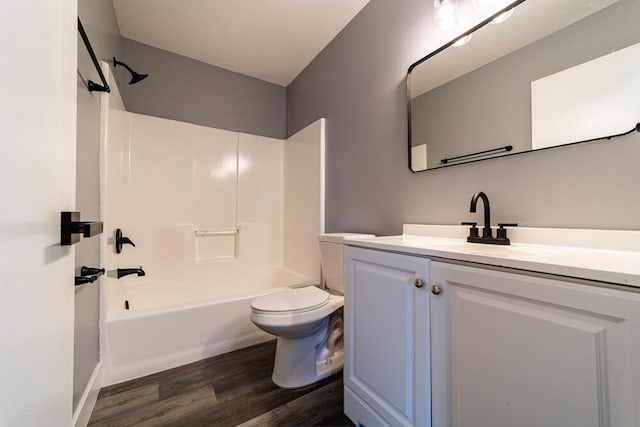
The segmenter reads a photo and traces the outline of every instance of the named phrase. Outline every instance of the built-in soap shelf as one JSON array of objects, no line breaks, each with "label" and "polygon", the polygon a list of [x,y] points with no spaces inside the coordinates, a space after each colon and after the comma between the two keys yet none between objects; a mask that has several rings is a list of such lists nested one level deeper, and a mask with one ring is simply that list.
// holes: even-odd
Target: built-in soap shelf
[{"label": "built-in soap shelf", "polygon": [[235,235],[239,233],[239,229],[237,227],[236,229],[224,230],[195,230],[193,234],[197,237],[218,236],[222,236]]},{"label": "built-in soap shelf", "polygon": [[238,257],[238,239],[241,228],[237,227],[236,228],[211,230],[207,229],[198,229],[194,230],[195,244],[195,256],[197,261],[210,261],[234,259]]}]

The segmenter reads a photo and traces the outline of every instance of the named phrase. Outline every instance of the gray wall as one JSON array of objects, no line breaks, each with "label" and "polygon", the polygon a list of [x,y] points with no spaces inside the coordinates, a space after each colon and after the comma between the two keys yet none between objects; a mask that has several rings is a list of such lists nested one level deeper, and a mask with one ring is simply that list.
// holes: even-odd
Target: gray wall
[{"label": "gray wall", "polygon": [[[471,153],[510,144],[514,146],[514,151],[531,150],[531,82],[636,43],[640,42],[640,11],[633,9],[633,1],[615,4],[560,31],[424,94],[412,100],[412,145],[428,143],[428,167],[439,166],[441,158]],[[429,60],[415,69],[415,73],[428,72],[429,65]],[[466,50],[458,50],[453,52],[464,57]]]},{"label": "gray wall", "polygon": [[[234,131],[278,138],[286,138],[286,89],[281,86],[233,72],[176,54],[123,38],[121,60],[140,73],[149,73],[148,78],[134,85],[120,84],[122,99],[128,111]],[[121,67],[117,67],[115,72],[121,82],[128,82],[128,72]]]},{"label": "gray wall", "polygon": [[[470,196],[476,191],[483,190],[489,194],[494,222],[516,221],[522,226],[631,229],[640,229],[640,192],[637,187],[640,175],[636,160],[640,155],[640,137],[636,134],[618,141],[592,143],[495,159],[414,174],[407,167],[407,126],[405,77],[409,65],[427,53],[425,47],[432,36],[429,3],[422,0],[372,0],[359,14],[287,88],[288,135],[292,134],[319,117],[327,117],[327,231],[357,231],[390,234],[400,233],[402,223],[454,224],[480,216],[468,213]],[[629,0],[637,6],[640,0]]]},{"label": "gray wall", "polygon": [[[76,163],[76,210],[80,211],[84,220],[98,220],[100,216],[99,148],[100,140],[100,94],[87,91],[86,81],[90,79],[100,83],[99,77],[82,42],[78,36],[77,140]],[[74,369],[73,390],[73,406],[75,410],[93,372],[99,360],[99,286],[95,284],[75,287]],[[81,0],[78,5],[80,18],[99,59],[107,60],[117,54],[119,47],[119,30],[111,0]],[[88,238],[75,245],[76,275],[79,275],[80,266],[85,265],[92,267],[100,267],[100,254],[99,237]]]},{"label": "gray wall", "polygon": [[[106,62],[111,63],[114,56],[119,56],[122,43],[119,27],[112,0],[78,0],[78,14],[81,21],[90,40],[98,59]],[[79,61],[82,61],[86,52],[83,45],[79,44]],[[121,87],[122,82],[118,82]]]}]

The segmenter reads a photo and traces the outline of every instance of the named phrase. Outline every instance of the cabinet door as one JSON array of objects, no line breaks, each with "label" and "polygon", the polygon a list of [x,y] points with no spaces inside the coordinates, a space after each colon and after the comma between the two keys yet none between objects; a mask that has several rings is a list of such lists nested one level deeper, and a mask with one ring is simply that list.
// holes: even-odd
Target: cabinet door
[{"label": "cabinet door", "polygon": [[431,298],[433,425],[439,427],[461,426],[486,427],[515,426],[581,426],[640,426],[640,295],[636,293],[503,272],[432,262],[431,267],[431,281],[442,289],[440,294]]},{"label": "cabinet door", "polygon": [[425,287],[419,288],[415,286],[416,278],[425,284],[428,276],[428,260],[412,256],[348,247],[345,251],[345,339],[346,357],[344,374],[346,390],[351,391],[392,426],[430,426],[429,331],[429,295]]}]

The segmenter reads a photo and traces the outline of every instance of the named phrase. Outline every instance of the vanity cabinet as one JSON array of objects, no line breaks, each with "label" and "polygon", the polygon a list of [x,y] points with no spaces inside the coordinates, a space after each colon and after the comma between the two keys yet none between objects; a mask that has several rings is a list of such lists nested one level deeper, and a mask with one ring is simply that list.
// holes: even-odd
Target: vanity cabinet
[{"label": "vanity cabinet", "polygon": [[508,426],[630,426],[640,426],[640,296],[635,293],[546,278],[437,262],[431,262],[430,281],[441,289],[440,294],[431,299],[431,349],[433,427],[464,426],[485,427]]},{"label": "vanity cabinet", "polygon": [[345,391],[345,413],[358,423],[368,427],[383,426],[424,426],[430,424],[430,383],[429,294],[426,288],[428,277],[428,262],[425,258],[350,247],[345,247],[345,357],[344,377]]},{"label": "vanity cabinet", "polygon": [[568,426],[640,426],[640,293],[596,286],[589,282],[491,267],[479,267],[457,262],[348,246],[345,250],[345,413],[355,421],[368,427],[383,425],[451,427]]}]

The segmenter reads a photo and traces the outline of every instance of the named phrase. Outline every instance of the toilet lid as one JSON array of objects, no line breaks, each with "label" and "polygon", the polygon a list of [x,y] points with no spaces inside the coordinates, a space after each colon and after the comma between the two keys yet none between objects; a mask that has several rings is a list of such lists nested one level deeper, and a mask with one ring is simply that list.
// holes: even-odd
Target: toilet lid
[{"label": "toilet lid", "polygon": [[253,309],[266,312],[276,312],[280,313],[287,312],[296,312],[312,310],[327,304],[329,297],[328,293],[314,286],[307,286],[307,287],[288,290],[273,293],[256,299],[252,301],[251,305]]}]

